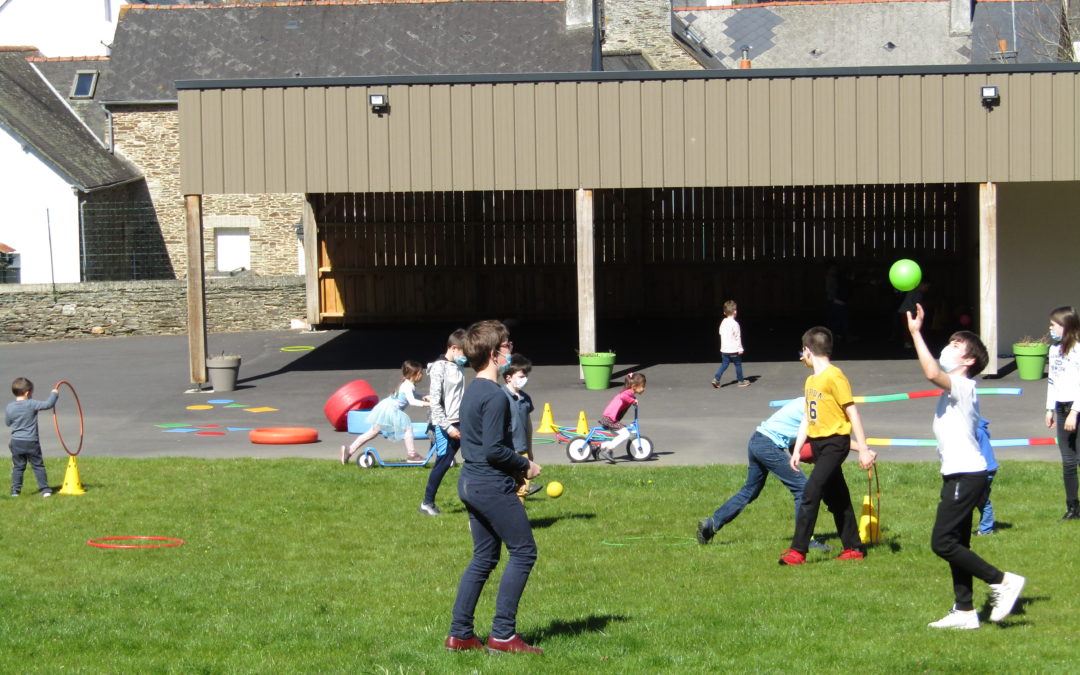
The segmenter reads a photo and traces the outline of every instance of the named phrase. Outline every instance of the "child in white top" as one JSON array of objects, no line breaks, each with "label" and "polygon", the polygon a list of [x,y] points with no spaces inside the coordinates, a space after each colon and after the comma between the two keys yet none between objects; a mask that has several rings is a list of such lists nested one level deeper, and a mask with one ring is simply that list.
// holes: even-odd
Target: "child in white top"
[{"label": "child in white top", "polygon": [[415,386],[423,377],[423,365],[416,361],[408,360],[402,364],[402,379],[392,395],[381,400],[369,413],[368,418],[371,428],[356,439],[348,446],[341,446],[340,458],[342,464],[346,464],[360,447],[381,433],[387,438],[393,440],[403,440],[407,451],[407,462],[421,462],[424,458],[415,451],[411,418],[403,410],[409,404],[419,407],[429,407],[429,402],[415,397]]},{"label": "child in white top", "polygon": [[1064,306],[1053,310],[1050,315],[1050,336],[1054,343],[1050,348],[1048,356],[1049,365],[1045,421],[1047,428],[1057,428],[1058,447],[1062,458],[1063,472],[1067,509],[1063,519],[1080,519],[1080,502],[1078,496],[1077,412],[1080,405],[1080,317],[1072,307]]},{"label": "child in white top", "polygon": [[741,339],[741,328],[736,320],[737,312],[737,304],[732,300],[724,302],[723,309],[725,318],[721,322],[719,327],[720,347],[722,358],[722,363],[718,368],[711,383],[714,388],[718,388],[720,384],[720,379],[730,363],[734,363],[739,388],[749,386],[751,381],[744,379],[742,368],[741,357],[744,351]]},{"label": "child in white top", "polygon": [[949,562],[956,603],[945,617],[928,625],[933,628],[978,629],[979,619],[972,602],[972,579],[976,576],[990,585],[992,609],[989,618],[991,622],[999,622],[1010,613],[1025,583],[1024,577],[999,570],[970,550],[972,512],[986,502],[990,485],[986,459],[980,450],[977,434],[979,420],[976,385],[972,377],[982,371],[988,360],[986,348],[977,335],[968,331],[955,332],[937,360],[933,357],[921,334],[924,312],[921,304],[915,304],[915,314],[907,313],[907,324],[924,376],[944,391],[938,400],[932,427],[937,441],[943,481],[931,542],[934,553]]}]

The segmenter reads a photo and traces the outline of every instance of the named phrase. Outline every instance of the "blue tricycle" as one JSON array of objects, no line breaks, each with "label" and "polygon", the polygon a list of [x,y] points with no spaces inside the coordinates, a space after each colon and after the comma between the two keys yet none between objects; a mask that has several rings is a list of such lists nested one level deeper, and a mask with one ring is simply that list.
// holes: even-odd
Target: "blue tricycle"
[{"label": "blue tricycle", "polygon": [[[585,436],[571,439],[567,447],[567,455],[571,462],[581,462],[591,459],[595,460],[598,456],[600,445],[611,438],[611,432],[600,426],[591,428]],[[634,404],[634,420],[625,427],[630,431],[631,437],[626,444],[627,453],[633,461],[648,461],[653,456],[653,444],[651,440],[640,434],[638,415],[638,406]]]}]

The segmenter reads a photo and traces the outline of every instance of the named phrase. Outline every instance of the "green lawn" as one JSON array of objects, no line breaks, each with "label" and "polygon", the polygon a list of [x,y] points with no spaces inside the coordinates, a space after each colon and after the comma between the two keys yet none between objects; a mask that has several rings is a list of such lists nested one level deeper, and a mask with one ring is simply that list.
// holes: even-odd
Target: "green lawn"
[{"label": "green lawn", "polygon": [[[83,457],[80,467],[87,494],[42,499],[31,492],[32,475],[21,498],[0,501],[0,672],[521,672],[541,668],[554,672],[1076,672],[1079,599],[1077,548],[1080,522],[1060,522],[1063,504],[1059,465],[1006,462],[994,485],[993,499],[1003,527],[998,536],[975,539],[975,548],[994,564],[1029,578],[1017,611],[1000,626],[986,623],[976,632],[933,631],[925,625],[946,613],[952,601],[948,568],[927,546],[940,481],[933,463],[882,466],[884,539],[863,562],[838,562],[816,551],[802,568],[784,568],[775,563],[792,532],[792,505],[787,491],[771,480],[762,497],[704,548],[693,541],[694,526],[740,486],[746,469],[736,466],[686,467],[581,465],[549,467],[542,478],[565,483],[565,496],[528,502],[541,555],[522,601],[518,630],[547,652],[542,658],[447,653],[442,649],[457,580],[471,554],[465,513],[456,499],[456,469],[439,495],[445,516],[431,519],[416,512],[427,470],[347,467],[314,460],[130,460]],[[186,546],[152,550],[103,550],[87,546],[87,539],[120,534],[182,537]],[[478,608],[478,634],[487,637],[496,586],[491,582]],[[849,465],[849,482],[859,504],[866,476]],[[836,547],[831,517],[823,510],[818,533]],[[64,461],[52,458],[47,464],[54,487],[63,479]],[[987,587],[977,581],[976,603],[985,604]]]}]

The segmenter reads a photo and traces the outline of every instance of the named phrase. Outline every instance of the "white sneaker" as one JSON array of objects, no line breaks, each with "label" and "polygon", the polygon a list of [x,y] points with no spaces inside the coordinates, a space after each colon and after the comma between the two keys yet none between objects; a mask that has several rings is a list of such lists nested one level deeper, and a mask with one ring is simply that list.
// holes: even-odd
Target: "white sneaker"
[{"label": "white sneaker", "polygon": [[991,594],[991,604],[992,610],[988,619],[992,622],[999,622],[1010,614],[1026,582],[1024,577],[1006,571],[1002,582],[998,584],[990,584]]},{"label": "white sneaker", "polygon": [[967,630],[978,629],[980,625],[978,616],[975,610],[964,611],[958,610],[954,607],[946,616],[939,620],[928,624],[928,627],[935,628],[954,629]]}]

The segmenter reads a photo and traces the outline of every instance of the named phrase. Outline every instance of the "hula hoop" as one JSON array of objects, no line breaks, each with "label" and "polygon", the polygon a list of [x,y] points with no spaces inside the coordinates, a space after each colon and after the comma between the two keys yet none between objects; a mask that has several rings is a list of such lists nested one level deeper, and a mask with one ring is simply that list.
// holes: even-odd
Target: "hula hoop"
[{"label": "hula hoop", "polygon": [[647,541],[675,540],[674,543],[663,543],[662,546],[672,546],[687,545],[696,541],[694,537],[689,537],[670,535],[653,535],[649,536],[637,536],[625,537],[620,540],[612,541],[602,540],[600,544],[608,546],[631,546],[634,542]]},{"label": "hula hoop", "polygon": [[556,442],[554,438],[534,437],[532,439],[532,445],[542,445],[553,444]]},{"label": "hula hoop", "polygon": [[[87,544],[94,547],[110,549],[128,549],[159,548],[176,547],[185,544],[184,540],[176,538],[152,536],[115,536],[113,537],[103,537],[87,540]],[[135,544],[119,544],[103,543],[101,542],[120,541],[131,541],[130,540],[162,542],[167,543]]]},{"label": "hula hoop", "polygon": [[54,426],[60,443],[66,453],[73,457],[78,455],[81,451],[83,445],[84,435],[84,420],[80,400],[74,388],[69,382],[61,380],[53,388],[59,390],[61,385],[66,385],[70,390],[75,400],[79,421],[79,442],[78,447],[75,452],[71,452],[64,441],[59,427],[55,405],[53,409],[53,416]]},{"label": "hula hoop", "polygon": [[291,346],[280,347],[280,351],[285,352],[297,352],[310,351],[315,349],[315,347],[310,345],[293,345]]}]

